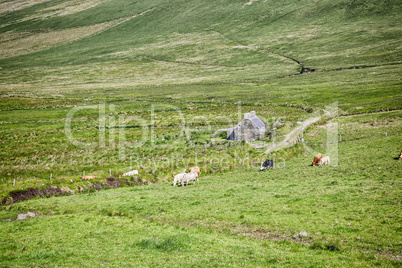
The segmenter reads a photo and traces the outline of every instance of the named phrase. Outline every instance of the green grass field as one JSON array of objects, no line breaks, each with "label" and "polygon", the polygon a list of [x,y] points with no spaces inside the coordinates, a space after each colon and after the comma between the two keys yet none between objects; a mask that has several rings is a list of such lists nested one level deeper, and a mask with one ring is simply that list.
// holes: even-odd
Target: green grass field
[{"label": "green grass field", "polygon": [[[401,266],[401,162],[396,159],[401,150],[402,86],[401,74],[402,52],[402,6],[400,1],[328,1],[217,0],[213,1],[39,0],[0,1],[0,197],[5,203],[0,208],[0,267],[75,266],[196,267],[212,266],[387,267]],[[281,127],[262,139],[251,143],[233,142],[211,137],[215,130],[235,126],[244,115],[253,109],[269,129],[281,122]],[[260,146],[281,142],[300,122],[322,115],[321,120],[307,128],[303,135],[304,142],[266,155]],[[49,186],[57,186],[75,191],[76,195],[37,199],[14,203],[9,199],[12,194],[32,188],[43,190]],[[96,192],[91,186],[104,182],[110,171],[116,179],[131,169],[137,169],[144,184]],[[172,187],[173,176],[195,165],[200,166],[202,172],[199,185]],[[331,156],[332,166],[309,167],[316,152]],[[272,171],[258,172],[260,163],[270,157],[278,164]],[[40,216],[26,220],[17,220],[18,213],[35,212]],[[327,105],[336,106],[336,116],[326,117]],[[80,181],[82,173],[99,176],[93,181]],[[131,185],[135,178],[127,178]]]},{"label": "green grass field", "polygon": [[[217,175],[201,175],[200,184],[183,187],[172,187],[170,182],[104,191],[81,195],[33,200],[3,207],[0,213],[2,219],[2,265],[33,266],[84,266],[103,265],[120,266],[124,265],[143,266],[305,266],[400,266],[401,239],[401,162],[394,159],[394,147],[400,140],[401,111],[383,113],[339,118],[335,121],[342,126],[340,132],[345,139],[339,142],[339,166],[310,167],[311,157],[308,153],[300,155],[270,171],[259,172],[257,167],[242,169]],[[326,140],[321,126],[311,127],[312,132],[321,131],[317,136],[305,135],[307,143],[317,147]],[[27,220],[6,222],[5,218],[15,220],[18,213],[36,211],[41,216]],[[304,230],[308,235],[300,235]]]}]

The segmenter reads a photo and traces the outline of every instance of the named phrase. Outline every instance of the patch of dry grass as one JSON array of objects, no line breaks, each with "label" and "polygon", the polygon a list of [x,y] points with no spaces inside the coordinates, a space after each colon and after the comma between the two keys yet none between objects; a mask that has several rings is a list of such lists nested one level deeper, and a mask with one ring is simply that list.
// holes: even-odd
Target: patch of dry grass
[{"label": "patch of dry grass", "polygon": [[5,14],[13,12],[27,8],[35,5],[38,4],[46,2],[48,2],[51,0],[20,0],[18,1],[11,0],[7,1],[1,1],[0,4],[0,14]]},{"label": "patch of dry grass", "polygon": [[[148,62],[142,62],[140,57],[133,61],[120,60],[104,63],[94,63],[82,65],[46,68],[46,67],[21,69],[14,71],[2,70],[1,76],[5,79],[6,83],[0,83],[1,87],[1,94],[15,93],[20,91],[43,92],[58,90],[85,90],[101,88],[123,88],[139,86],[161,85],[174,84],[187,84],[203,82],[213,82],[220,81],[224,82],[236,80],[248,79],[252,77],[257,78],[266,75],[275,75],[276,71],[275,68],[267,69],[257,65],[251,66],[233,67],[191,64],[158,60],[152,60]],[[19,77],[21,71],[24,71],[27,81],[22,81]]]},{"label": "patch of dry grass", "polygon": [[[253,45],[243,45],[230,39],[218,32],[214,31],[203,31],[183,34],[175,33],[169,36],[168,40],[162,36],[154,43],[140,48],[136,48],[135,51],[138,55],[146,55],[157,60],[164,60],[170,62],[188,63],[209,66],[233,67],[256,66],[260,69],[268,70],[272,68],[281,68],[286,72],[290,70],[294,73],[297,68],[297,64],[285,57],[265,51],[261,50],[259,46]],[[122,51],[121,56],[127,56],[128,51]]]},{"label": "patch of dry grass", "polygon": [[74,0],[70,1],[64,2],[63,3],[44,9],[39,12],[43,14],[49,11],[51,11],[52,16],[64,16],[74,14],[88,9],[94,7],[103,2],[108,1],[109,0],[91,0],[83,2],[84,1],[78,0]]},{"label": "patch of dry grass", "polygon": [[34,34],[27,32],[8,32],[0,35],[0,40],[6,40],[0,44],[0,59],[10,58],[43,50],[48,49],[54,46],[78,40],[87,37],[105,30],[118,24],[122,19],[109,22],[88,26],[57,31],[44,31]]},{"label": "patch of dry grass", "polygon": [[7,42],[18,39],[24,38],[28,36],[34,34],[27,31],[28,32],[18,32],[11,31],[7,32],[0,34],[0,43]]},{"label": "patch of dry grass", "polygon": [[[33,14],[25,17],[21,19],[14,21],[14,23],[19,23],[31,20],[42,20],[46,19],[50,17],[65,16],[74,14],[91,8],[96,6],[101,3],[102,3],[108,0],[90,0],[83,3],[79,0],[73,0],[71,1],[63,2],[63,3],[46,8],[37,11]],[[43,0],[39,1],[12,1],[4,3],[0,3],[0,14],[9,13],[48,1],[49,0]],[[4,27],[10,25],[10,23],[4,25],[0,25],[0,27]]]}]

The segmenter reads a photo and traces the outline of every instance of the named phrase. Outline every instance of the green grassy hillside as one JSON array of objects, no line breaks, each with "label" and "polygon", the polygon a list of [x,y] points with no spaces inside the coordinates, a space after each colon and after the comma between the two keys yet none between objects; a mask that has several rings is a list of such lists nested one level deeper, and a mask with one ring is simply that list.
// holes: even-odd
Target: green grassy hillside
[{"label": "green grassy hillside", "polygon": [[[144,143],[138,152],[131,150],[131,156],[147,155],[151,162],[163,163],[166,155],[187,153],[185,159],[196,159],[196,155],[208,155],[203,147],[194,150],[191,146],[211,144],[210,135],[215,130],[239,122],[239,113],[254,109],[269,126],[281,117],[288,124],[281,134],[285,134],[296,122],[310,117],[312,112],[317,115],[325,105],[338,101],[340,115],[401,108],[401,71],[401,5],[399,1],[316,1],[192,1],[93,1],[1,1],[0,6],[0,111],[3,165],[0,174],[20,180],[36,177],[48,177],[50,173],[66,176],[68,181],[85,169],[102,172],[110,168],[120,172],[129,165],[128,160],[119,158],[117,146],[118,139]],[[104,132],[105,146],[87,146],[84,151],[68,142],[65,130],[67,116],[74,106],[96,105],[75,114],[72,131],[81,142],[99,142],[99,103],[105,103],[104,110],[108,115]],[[120,137],[116,124],[121,115],[139,117],[142,121],[127,125],[127,137]],[[146,145],[154,137],[160,144],[169,144],[172,139],[179,141],[178,147],[156,151]],[[151,114],[152,105],[174,105],[174,110],[156,109],[154,119]],[[187,134],[183,136],[177,109],[183,111]],[[146,175],[162,168],[146,166]],[[83,165],[79,157],[97,159]],[[250,150],[252,156],[262,156],[261,152]],[[212,155],[219,154],[220,149],[209,149]],[[167,174],[158,174],[158,178],[167,178]]]},{"label": "green grassy hillside", "polygon": [[[144,72],[150,77],[149,67],[157,71],[158,79],[145,83],[149,85],[164,83],[179,75],[183,81],[211,81],[268,78],[298,73],[301,66],[321,71],[355,67],[394,65],[401,64],[401,28],[400,23],[401,5],[399,1],[388,1],[381,3],[374,1],[317,1],[280,2],[274,1],[234,1],[145,1],[136,2],[116,0],[112,1],[96,1],[91,5],[83,6],[81,1],[48,1],[17,11],[5,13],[0,19],[2,39],[1,48],[10,52],[3,52],[1,61],[2,73],[19,68],[41,67],[41,74],[34,74],[37,79],[48,75],[47,67],[73,66],[74,70],[94,69],[91,64],[100,64],[106,73],[94,73],[88,79],[97,81],[101,79],[118,80],[124,79],[135,83],[135,74]],[[13,49],[15,44],[26,48],[16,53]],[[107,72],[108,67],[114,69],[113,73]],[[45,39],[47,44],[43,44],[40,39]],[[25,70],[29,75],[33,70]]]},{"label": "green grassy hillside", "polygon": [[[5,203],[0,208],[0,265],[5,266],[203,266],[339,266],[401,266],[400,161],[394,159],[401,150],[401,121],[402,5],[400,1],[347,0],[295,1],[245,0],[186,1],[66,0],[13,1],[0,0],[0,189],[0,197]],[[233,142],[211,137],[215,130],[235,126],[245,113],[254,110],[270,131],[265,137],[252,143]],[[93,185],[105,182],[110,170],[115,178],[132,169],[137,169],[145,185],[94,192]],[[14,203],[9,197],[33,187],[42,191],[49,186],[57,186],[75,191],[76,195]],[[309,127],[303,136],[305,142],[267,155],[264,147],[281,142],[302,121],[322,116],[321,120]],[[172,176],[194,165],[201,166],[202,173],[200,186],[171,187]],[[313,168],[309,166],[316,152],[330,154],[326,147],[337,145],[339,155],[330,155],[337,165]],[[279,167],[268,172],[257,173],[259,165],[267,158],[275,159]],[[17,214],[35,210],[41,217],[17,222]],[[326,140],[332,126],[338,126],[332,144]],[[326,109],[331,104],[337,107],[335,117],[328,117]],[[84,171],[86,175],[98,175],[98,180],[79,181]],[[84,187],[89,195],[79,195]],[[134,178],[127,178],[132,185]]]},{"label": "green grassy hillside", "polygon": [[[401,247],[400,241],[401,223],[401,161],[394,159],[395,146],[400,140],[401,111],[385,112],[386,113],[343,117],[333,121],[341,125],[342,140],[339,144],[339,166],[310,167],[311,157],[306,153],[283,163],[273,170],[260,172],[257,167],[242,169],[219,175],[201,175],[200,184],[172,188],[171,182],[105,191],[88,194],[29,201],[4,207],[0,210],[1,232],[1,263],[6,266],[95,266],[99,265],[122,266],[161,266],[165,267],[182,266],[200,266],[205,267],[230,266],[264,267],[268,266],[351,267],[399,267]],[[306,134],[307,145],[319,147],[326,139],[322,126],[311,127],[311,133],[321,132],[314,136]],[[37,213],[38,217],[25,220],[16,220],[17,215],[29,211]]]}]

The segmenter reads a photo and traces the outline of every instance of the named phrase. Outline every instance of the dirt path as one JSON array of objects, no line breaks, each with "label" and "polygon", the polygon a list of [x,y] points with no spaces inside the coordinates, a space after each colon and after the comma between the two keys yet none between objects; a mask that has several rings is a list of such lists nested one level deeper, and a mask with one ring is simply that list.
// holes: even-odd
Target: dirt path
[{"label": "dirt path", "polygon": [[265,154],[268,154],[272,152],[277,151],[284,148],[293,146],[293,145],[299,141],[303,133],[307,128],[310,124],[314,123],[321,119],[321,117],[316,117],[314,118],[310,118],[307,120],[303,122],[296,122],[300,125],[294,129],[290,133],[286,135],[284,140],[278,143],[274,143],[269,145],[267,151],[266,149]]}]

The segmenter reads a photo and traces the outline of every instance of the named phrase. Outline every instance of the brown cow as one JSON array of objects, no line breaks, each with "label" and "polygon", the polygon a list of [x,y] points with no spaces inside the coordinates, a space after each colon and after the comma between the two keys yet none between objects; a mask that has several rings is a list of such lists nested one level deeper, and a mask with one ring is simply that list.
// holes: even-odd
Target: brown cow
[{"label": "brown cow", "polygon": [[314,157],[314,159],[312,165],[313,166],[319,165],[318,164],[322,157],[322,154],[320,153],[318,154]]},{"label": "brown cow", "polygon": [[401,160],[402,158],[402,150],[399,155],[399,160]]},{"label": "brown cow", "polygon": [[83,176],[82,175],[81,180],[89,180],[97,178],[97,176]]},{"label": "brown cow", "polygon": [[197,166],[190,168],[190,171],[188,172],[196,172],[199,176],[200,174],[200,168]]}]

